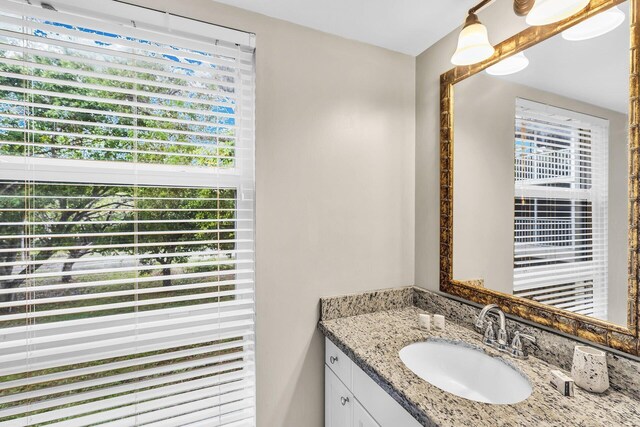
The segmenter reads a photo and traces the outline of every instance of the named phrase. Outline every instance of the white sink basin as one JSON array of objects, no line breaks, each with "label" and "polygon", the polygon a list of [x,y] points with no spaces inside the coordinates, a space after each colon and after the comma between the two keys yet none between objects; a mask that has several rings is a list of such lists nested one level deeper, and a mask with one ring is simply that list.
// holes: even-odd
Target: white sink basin
[{"label": "white sink basin", "polygon": [[409,345],[400,350],[399,355],[404,364],[418,376],[440,389],[464,398],[479,402],[497,404],[512,404],[525,400],[532,392],[531,384],[522,374],[499,358],[492,357],[480,350],[468,346],[463,343],[458,344],[451,342],[438,341],[430,340]]}]

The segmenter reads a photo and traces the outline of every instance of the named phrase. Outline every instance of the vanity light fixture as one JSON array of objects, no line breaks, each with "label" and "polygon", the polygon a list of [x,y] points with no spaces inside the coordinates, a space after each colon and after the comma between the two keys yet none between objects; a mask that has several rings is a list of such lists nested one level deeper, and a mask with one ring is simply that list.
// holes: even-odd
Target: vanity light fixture
[{"label": "vanity light fixture", "polygon": [[626,17],[624,13],[615,6],[590,18],[562,32],[562,36],[565,40],[574,41],[579,41],[594,38],[605,34],[613,30],[622,24]]},{"label": "vanity light fixture", "polygon": [[486,69],[486,72],[491,75],[498,76],[502,76],[516,73],[525,69],[529,64],[529,59],[525,56],[524,52],[520,52],[512,56],[506,58],[502,60],[496,64]]},{"label": "vanity light fixture", "polygon": [[470,10],[464,26],[459,36],[457,48],[450,61],[455,65],[470,65],[484,60],[492,56],[495,50],[493,46],[489,43],[487,29],[478,19],[476,14]]},{"label": "vanity light fixture", "polygon": [[[452,63],[457,66],[474,64],[485,60],[491,57],[495,50],[489,42],[487,28],[478,20],[477,13],[495,0],[482,0],[477,5],[470,9],[463,28],[459,36],[457,48],[451,59]],[[513,9],[517,16],[526,16],[526,22],[530,25],[545,25],[560,21],[569,17],[582,10],[589,4],[590,0],[513,0]]]}]

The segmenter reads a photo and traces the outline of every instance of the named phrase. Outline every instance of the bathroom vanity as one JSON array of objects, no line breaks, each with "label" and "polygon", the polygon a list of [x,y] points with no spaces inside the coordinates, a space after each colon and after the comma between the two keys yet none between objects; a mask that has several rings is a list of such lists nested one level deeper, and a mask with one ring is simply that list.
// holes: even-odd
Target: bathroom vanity
[{"label": "bathroom vanity", "polygon": [[[603,394],[593,394],[577,388],[574,397],[561,396],[549,383],[549,372],[559,366],[533,356],[521,360],[482,344],[482,335],[470,327],[479,309],[458,303],[459,309],[451,310],[445,330],[425,332],[418,327],[418,314],[427,311],[434,312],[450,303],[447,298],[416,288],[404,288],[399,290],[323,299],[322,317],[319,326],[326,338],[325,363],[325,409],[327,427],[353,426],[357,427],[452,426],[565,426],[570,425],[593,426],[637,426],[640,422],[640,402],[637,395],[638,385],[627,381],[640,381],[636,370],[623,373],[623,369],[639,369],[637,363],[616,365],[612,371],[612,389]],[[400,356],[401,349],[418,342],[444,342],[473,348],[505,364],[522,375],[531,386],[531,394],[517,404],[493,404],[480,402],[457,396],[429,383],[406,367]],[[509,320],[510,330],[521,330],[538,335],[541,355],[545,346],[552,346],[556,354],[562,353],[572,345],[571,340],[545,332],[532,331],[531,327]],[[472,369],[485,369],[483,364]]]},{"label": "bathroom vanity", "polygon": [[325,427],[378,427],[384,425],[392,425],[398,427],[416,427],[421,426],[407,411],[377,384],[352,360],[331,341],[327,338],[325,344]]}]

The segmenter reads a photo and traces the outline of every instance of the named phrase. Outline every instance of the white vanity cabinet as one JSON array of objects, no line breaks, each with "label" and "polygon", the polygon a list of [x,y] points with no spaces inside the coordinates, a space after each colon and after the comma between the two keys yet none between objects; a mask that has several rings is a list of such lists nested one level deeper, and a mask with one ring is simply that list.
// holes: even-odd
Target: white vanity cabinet
[{"label": "white vanity cabinet", "polygon": [[325,427],[419,427],[420,423],[416,420],[339,349],[329,340],[325,338]]}]

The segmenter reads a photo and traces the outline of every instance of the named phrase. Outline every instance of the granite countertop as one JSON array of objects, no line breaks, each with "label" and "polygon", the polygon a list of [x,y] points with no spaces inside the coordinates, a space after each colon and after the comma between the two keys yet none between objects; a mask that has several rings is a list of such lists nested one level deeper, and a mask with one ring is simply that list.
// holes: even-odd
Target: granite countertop
[{"label": "granite countertop", "polygon": [[[549,371],[558,368],[534,357],[524,360],[517,360],[484,345],[479,341],[480,334],[451,322],[447,323],[445,331],[422,332],[418,326],[418,313],[424,312],[414,306],[353,316],[320,321],[320,330],[420,422],[426,426],[617,426],[640,426],[640,402],[623,393],[611,389],[602,394],[592,394],[576,387],[574,397],[564,397],[549,384]],[[462,341],[475,345],[491,355],[502,358],[525,374],[533,385],[533,392],[530,397],[520,403],[509,405],[494,405],[467,400],[444,391],[423,380],[404,366],[398,354],[399,350],[411,343],[426,340],[433,337],[455,341]]]}]

